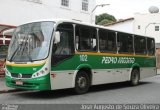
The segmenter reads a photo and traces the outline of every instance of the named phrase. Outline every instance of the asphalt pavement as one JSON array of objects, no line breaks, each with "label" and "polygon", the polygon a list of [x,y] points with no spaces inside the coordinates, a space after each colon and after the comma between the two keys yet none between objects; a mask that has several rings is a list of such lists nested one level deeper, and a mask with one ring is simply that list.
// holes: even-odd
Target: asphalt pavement
[{"label": "asphalt pavement", "polygon": [[[5,81],[4,76],[1,76],[0,79],[0,92],[2,91],[6,91],[10,90],[9,91],[14,89],[9,87],[8,88],[5,84]],[[157,69],[157,75],[160,75],[160,69]]]},{"label": "asphalt pavement", "polygon": [[[125,104],[139,104],[146,103],[151,104],[155,103],[159,104],[160,102],[160,74],[156,76],[149,78],[147,78],[141,81],[140,85],[136,86],[133,87],[128,85],[129,84],[125,82],[119,83],[108,84],[96,86],[91,87],[89,92],[85,94],[81,95],[75,95],[72,90],[72,89],[61,90],[51,91],[26,91],[18,90],[10,88],[3,86],[5,89],[9,89],[12,91],[6,92],[1,92],[0,95],[0,103],[2,104],[6,103],[13,104]],[[4,79],[1,78],[1,88],[4,83]]]},{"label": "asphalt pavement", "polygon": [[3,91],[11,90],[13,88],[10,88],[5,85],[5,81],[4,77],[0,77],[0,94],[2,90]]}]

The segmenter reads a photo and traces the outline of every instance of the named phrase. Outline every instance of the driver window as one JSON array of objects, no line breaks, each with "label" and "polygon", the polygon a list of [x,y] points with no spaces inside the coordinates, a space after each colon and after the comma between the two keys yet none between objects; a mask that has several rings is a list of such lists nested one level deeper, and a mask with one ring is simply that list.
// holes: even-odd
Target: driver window
[{"label": "driver window", "polygon": [[60,24],[57,29],[58,30],[55,30],[60,32],[60,42],[56,44],[53,45],[53,54],[56,55],[72,55],[74,50],[73,45],[74,45],[73,38],[73,25],[71,24],[64,23],[66,24]]}]

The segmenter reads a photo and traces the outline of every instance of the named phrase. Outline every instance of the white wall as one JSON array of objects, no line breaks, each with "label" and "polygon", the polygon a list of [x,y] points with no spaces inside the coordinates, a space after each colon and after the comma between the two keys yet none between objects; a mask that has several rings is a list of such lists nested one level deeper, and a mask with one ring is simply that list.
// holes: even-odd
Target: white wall
[{"label": "white wall", "polygon": [[120,31],[131,33],[133,33],[133,20],[129,20],[127,21],[118,23],[111,25],[107,26],[107,28]]},{"label": "white wall", "polygon": [[[155,38],[156,43],[160,43],[160,31],[155,31],[155,26],[159,26],[160,28],[160,13],[156,13],[152,14],[151,13],[145,14],[141,14],[137,13],[136,15],[135,13],[135,18],[133,28],[133,32],[137,33],[137,34],[150,36]],[[138,24],[140,27],[140,29],[138,29]]]},{"label": "white wall", "polygon": [[70,0],[70,6],[69,8],[65,8],[61,6],[61,0],[41,0],[42,2],[42,4],[35,3],[31,2],[29,2],[26,0],[1,0],[0,7],[0,16],[1,14],[0,20],[0,24],[17,25],[23,24],[23,23],[31,21],[40,19],[53,18],[58,18],[71,19],[75,19],[80,20],[84,22],[91,22],[91,11],[95,6],[95,0],[89,0],[89,11],[87,12],[83,12],[81,8],[82,8],[82,0]]},{"label": "white wall", "polygon": [[95,0],[89,0],[89,4],[88,9],[90,10],[86,11],[82,11],[82,0],[68,0],[70,1],[70,5],[69,8],[68,8],[61,6],[61,0],[54,0],[54,3],[53,0],[43,0],[43,3],[46,5],[48,5],[49,10],[52,12],[54,17],[59,18],[68,18],[72,19],[81,20],[85,22],[91,22],[91,13],[90,13],[93,8],[94,8],[96,4],[95,5]]}]

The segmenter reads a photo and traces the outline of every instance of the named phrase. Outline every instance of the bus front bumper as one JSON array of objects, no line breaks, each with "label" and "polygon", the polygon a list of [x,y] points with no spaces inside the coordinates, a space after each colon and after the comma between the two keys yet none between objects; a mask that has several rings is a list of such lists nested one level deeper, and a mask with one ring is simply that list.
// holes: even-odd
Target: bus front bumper
[{"label": "bus front bumper", "polygon": [[[8,76],[5,76],[6,85],[9,87],[14,88],[16,88],[28,90],[51,90],[50,79],[49,74],[47,75],[42,77],[29,79],[18,79],[12,78]],[[20,82],[23,84],[18,84],[15,82]]]}]

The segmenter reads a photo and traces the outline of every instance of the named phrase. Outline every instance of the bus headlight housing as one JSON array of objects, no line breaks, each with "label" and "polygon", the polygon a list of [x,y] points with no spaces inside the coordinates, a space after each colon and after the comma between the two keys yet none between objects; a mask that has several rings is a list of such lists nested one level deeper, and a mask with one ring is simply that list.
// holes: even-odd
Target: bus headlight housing
[{"label": "bus headlight housing", "polygon": [[44,68],[43,68],[37,72],[35,72],[32,76],[32,78],[36,78],[44,76],[48,74],[48,68],[46,67]]}]

